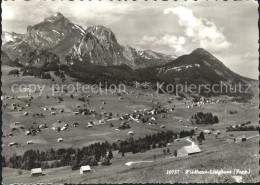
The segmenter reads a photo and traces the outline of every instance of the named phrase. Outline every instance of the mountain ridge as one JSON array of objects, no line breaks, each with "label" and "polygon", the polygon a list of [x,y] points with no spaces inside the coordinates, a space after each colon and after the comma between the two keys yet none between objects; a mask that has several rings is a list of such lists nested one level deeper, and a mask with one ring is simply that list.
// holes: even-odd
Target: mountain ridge
[{"label": "mountain ridge", "polygon": [[[136,49],[120,45],[117,41],[116,37],[110,29],[100,25],[88,27],[85,31],[81,26],[73,23],[59,12],[46,18],[41,22],[32,26],[28,26],[26,34],[21,34],[21,39],[17,42],[10,42],[3,44],[2,50],[6,52],[12,60],[21,57],[24,53],[31,52],[37,49],[47,49],[59,56],[62,62],[75,63],[67,60],[71,57],[74,60],[88,59],[98,65],[103,65],[105,66],[126,64],[134,69],[164,64],[170,61],[172,59],[166,55],[157,55],[157,58],[146,58],[138,55],[138,51]],[[96,39],[92,38],[87,39],[88,44],[81,43],[80,48],[75,47],[80,45],[77,43],[81,41],[84,42],[81,37],[86,37],[87,33],[91,33]],[[82,52],[85,56],[76,55]],[[85,48],[81,47],[85,44]],[[5,37],[3,34],[1,38]],[[82,49],[85,51],[78,51]],[[71,54],[74,50],[75,53]],[[88,50],[88,53],[84,52]]]}]

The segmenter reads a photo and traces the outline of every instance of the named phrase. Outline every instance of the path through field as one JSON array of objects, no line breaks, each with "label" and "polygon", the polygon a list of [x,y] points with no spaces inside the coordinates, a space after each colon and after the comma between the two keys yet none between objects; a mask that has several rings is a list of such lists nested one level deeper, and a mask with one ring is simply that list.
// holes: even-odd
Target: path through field
[{"label": "path through field", "polygon": [[115,132],[107,132],[105,133],[95,134],[89,136],[97,136],[106,135],[114,133]]},{"label": "path through field", "polygon": [[187,141],[192,143],[192,146],[196,145],[194,143],[194,142],[189,139],[186,139]]},{"label": "path through field", "polygon": [[125,163],[126,166],[130,166],[135,163],[141,163],[150,162],[154,162],[152,161],[137,161],[133,162],[129,162]]},{"label": "path through field", "polygon": [[247,139],[253,139],[251,138],[259,137],[259,135],[255,135],[255,136],[248,137]]}]

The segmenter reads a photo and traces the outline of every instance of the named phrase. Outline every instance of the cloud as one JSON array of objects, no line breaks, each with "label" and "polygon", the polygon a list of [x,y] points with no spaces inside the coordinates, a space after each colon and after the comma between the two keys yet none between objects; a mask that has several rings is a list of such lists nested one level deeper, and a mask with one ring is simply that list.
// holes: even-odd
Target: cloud
[{"label": "cloud", "polygon": [[179,19],[178,21],[179,25],[185,28],[185,35],[190,38],[192,39],[192,44],[197,45],[200,47],[205,48],[211,51],[212,52],[219,52],[230,47],[231,43],[227,41],[227,40],[223,33],[223,29],[217,28],[217,27],[214,22],[208,20],[204,18],[199,18],[195,16],[191,10],[182,6],[176,6],[178,7],[164,9],[164,14],[172,14],[177,15]]},{"label": "cloud", "polygon": [[180,36],[180,37],[173,36],[173,35],[166,34],[163,36],[145,36],[140,40],[139,44],[142,45],[146,46],[153,45],[154,47],[158,47],[165,46],[174,49],[175,53],[183,53],[183,51],[185,51],[184,45],[186,41],[185,38]]},{"label": "cloud", "polygon": [[245,53],[244,55],[242,55],[240,59],[245,60],[256,60],[254,61],[258,60],[258,54],[256,53],[250,53],[249,52]]}]

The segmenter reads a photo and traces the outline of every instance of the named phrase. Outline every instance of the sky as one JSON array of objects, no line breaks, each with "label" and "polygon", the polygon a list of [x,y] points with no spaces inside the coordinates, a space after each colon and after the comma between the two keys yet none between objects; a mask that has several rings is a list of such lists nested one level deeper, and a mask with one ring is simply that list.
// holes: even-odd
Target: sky
[{"label": "sky", "polygon": [[224,63],[228,67],[235,72],[241,75],[256,79],[258,78],[258,10],[257,12],[258,5],[257,1],[207,1],[203,0],[193,1],[145,1],[141,0],[133,1],[86,1],[63,1],[37,0],[31,1],[17,0],[15,1],[2,1],[2,30],[7,31],[21,33],[25,33],[27,26],[36,24],[40,22],[45,18],[54,14],[60,12],[72,22],[82,26],[84,28],[96,25],[102,25],[111,29],[115,35],[120,44],[132,46],[138,50],[144,50],[148,49],[167,54],[180,56],[184,54],[188,54],[197,48],[203,48],[211,53]]}]

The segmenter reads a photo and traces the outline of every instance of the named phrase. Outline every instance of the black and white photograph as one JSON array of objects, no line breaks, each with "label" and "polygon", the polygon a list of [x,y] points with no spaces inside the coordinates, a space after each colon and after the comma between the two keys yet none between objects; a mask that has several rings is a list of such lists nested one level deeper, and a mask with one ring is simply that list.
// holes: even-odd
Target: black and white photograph
[{"label": "black and white photograph", "polygon": [[102,0],[2,0],[1,69],[1,109],[2,113],[1,160],[2,168],[1,172],[3,185],[16,184],[116,184],[129,183],[133,184],[216,183],[256,183],[260,181],[259,170],[259,59],[258,1],[230,1],[138,0],[134,1]]}]

